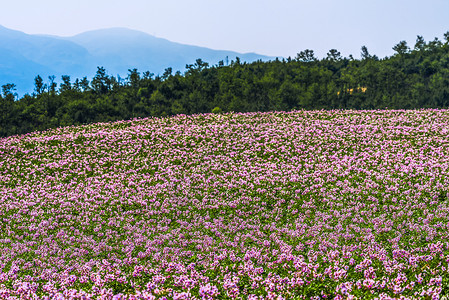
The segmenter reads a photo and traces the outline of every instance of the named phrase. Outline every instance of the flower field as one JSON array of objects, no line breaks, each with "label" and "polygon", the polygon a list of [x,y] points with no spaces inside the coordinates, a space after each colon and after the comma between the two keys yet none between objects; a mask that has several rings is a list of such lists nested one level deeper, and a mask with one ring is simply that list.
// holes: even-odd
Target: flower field
[{"label": "flower field", "polygon": [[349,111],[304,111],[236,114],[212,114],[143,119],[65,128],[0,139],[0,299],[396,299],[440,299],[449,294],[449,110],[417,110]]}]

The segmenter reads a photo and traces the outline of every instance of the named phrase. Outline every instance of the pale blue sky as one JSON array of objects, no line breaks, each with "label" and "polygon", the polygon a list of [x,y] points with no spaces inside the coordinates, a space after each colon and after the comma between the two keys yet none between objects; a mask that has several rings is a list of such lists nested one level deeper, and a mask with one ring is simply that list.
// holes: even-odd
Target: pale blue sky
[{"label": "pale blue sky", "polygon": [[207,47],[215,49],[234,50],[240,52],[254,52],[273,56],[294,57],[300,50],[313,49],[320,57],[325,55],[329,49],[336,48],[345,56],[352,54],[359,58],[361,45],[366,45],[371,53],[383,57],[394,53],[391,48],[401,40],[406,40],[410,46],[414,45],[417,35],[423,35],[426,41],[431,40],[435,37],[442,39],[445,32],[449,31],[449,0],[343,0],[339,1],[327,0],[253,0],[159,0],[78,0],[72,1],[50,0],[10,0],[2,3],[0,13],[0,25],[25,32],[66,36],[74,35],[88,30],[113,27],[125,27],[142,31],[177,42]]}]

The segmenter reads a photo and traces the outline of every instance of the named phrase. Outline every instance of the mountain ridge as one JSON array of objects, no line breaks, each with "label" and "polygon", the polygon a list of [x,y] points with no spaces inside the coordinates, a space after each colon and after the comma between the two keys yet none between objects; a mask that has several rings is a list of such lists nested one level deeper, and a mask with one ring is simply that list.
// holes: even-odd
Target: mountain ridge
[{"label": "mountain ridge", "polygon": [[226,59],[232,60],[238,57],[243,61],[270,60],[276,58],[254,53],[243,53],[227,50],[217,50],[199,46],[182,44],[148,34],[144,32],[121,27],[100,29],[88,31],[69,37],[39,34],[30,34],[0,26],[0,86],[10,82],[16,84],[18,94],[30,93],[33,91],[34,77],[38,75],[45,79],[52,75],[56,76],[58,83],[61,75],[70,75],[73,79],[86,76],[90,78],[94,76],[98,66],[102,66],[111,74],[126,77],[128,69],[136,68],[140,71],[149,71],[156,74],[162,74],[165,69],[171,67],[173,71],[184,71],[186,65],[194,63],[199,58],[212,65]]}]

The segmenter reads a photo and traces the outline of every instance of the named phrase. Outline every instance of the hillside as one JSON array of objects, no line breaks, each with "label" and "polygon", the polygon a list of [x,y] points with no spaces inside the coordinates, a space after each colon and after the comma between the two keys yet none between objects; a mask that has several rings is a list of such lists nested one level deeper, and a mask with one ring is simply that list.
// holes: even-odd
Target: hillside
[{"label": "hillside", "polygon": [[337,110],[333,111],[295,111],[287,113],[206,114],[146,119],[61,128],[38,133],[0,139],[0,296],[23,299],[189,299],[347,299],[354,297],[361,299],[436,299],[449,294],[447,263],[449,257],[447,221],[449,217],[449,165],[448,110],[384,110],[368,111]]},{"label": "hillside", "polygon": [[[445,41],[435,39],[427,42],[419,35],[413,49],[403,41],[392,47],[396,52],[393,56],[382,59],[369,53],[366,47],[362,47],[362,59],[345,58],[335,49],[330,50],[327,57],[322,59],[316,58],[312,50],[301,51],[295,58],[279,59],[248,63],[237,59],[229,64],[212,65],[200,59],[186,66],[183,73],[168,69],[159,75],[134,69],[128,70],[125,77],[111,76],[109,70],[99,67],[92,78],[77,79],[64,77],[63,84],[49,85],[44,78],[34,94],[17,99],[11,86],[3,86],[3,92],[0,96],[0,136],[5,136],[64,126],[138,118],[216,112],[256,112],[325,109],[400,109],[449,108],[449,33],[445,33]],[[168,41],[146,37],[136,31],[130,36],[127,31],[113,29],[74,37],[92,52],[107,57],[111,47],[123,50],[123,60],[134,52],[137,60],[141,54],[138,49],[126,50],[135,41],[142,41],[142,46],[157,43],[162,50]],[[120,33],[130,39],[115,46],[113,37]],[[94,48],[93,39],[101,40],[103,46]],[[118,59],[117,66],[123,61]],[[9,51],[6,55],[15,55]]]}]

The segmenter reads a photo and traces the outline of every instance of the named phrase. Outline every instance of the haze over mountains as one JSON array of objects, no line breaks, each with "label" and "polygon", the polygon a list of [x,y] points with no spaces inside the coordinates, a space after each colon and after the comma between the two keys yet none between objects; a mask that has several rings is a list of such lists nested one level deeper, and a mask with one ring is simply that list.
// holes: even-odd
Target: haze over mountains
[{"label": "haze over mountains", "polygon": [[63,37],[44,35],[32,35],[0,26],[0,85],[11,83],[16,84],[18,94],[32,93],[34,86],[34,77],[39,74],[46,82],[48,77],[55,74],[57,83],[62,75],[70,75],[72,80],[86,76],[90,79],[94,76],[98,66],[103,66],[109,74],[114,76],[119,75],[123,78],[127,75],[128,69],[137,68],[140,72],[149,71],[155,74],[162,74],[166,68],[171,67],[174,71],[184,71],[186,64],[193,64],[198,57],[212,65],[217,63],[221,60],[225,61],[227,56],[230,61],[238,57],[243,61],[252,62],[260,59],[265,61],[275,58],[251,53],[240,53],[222,50],[214,50],[207,48],[176,43],[138,31],[122,28],[115,28],[98,30],[82,33],[72,37]]}]

